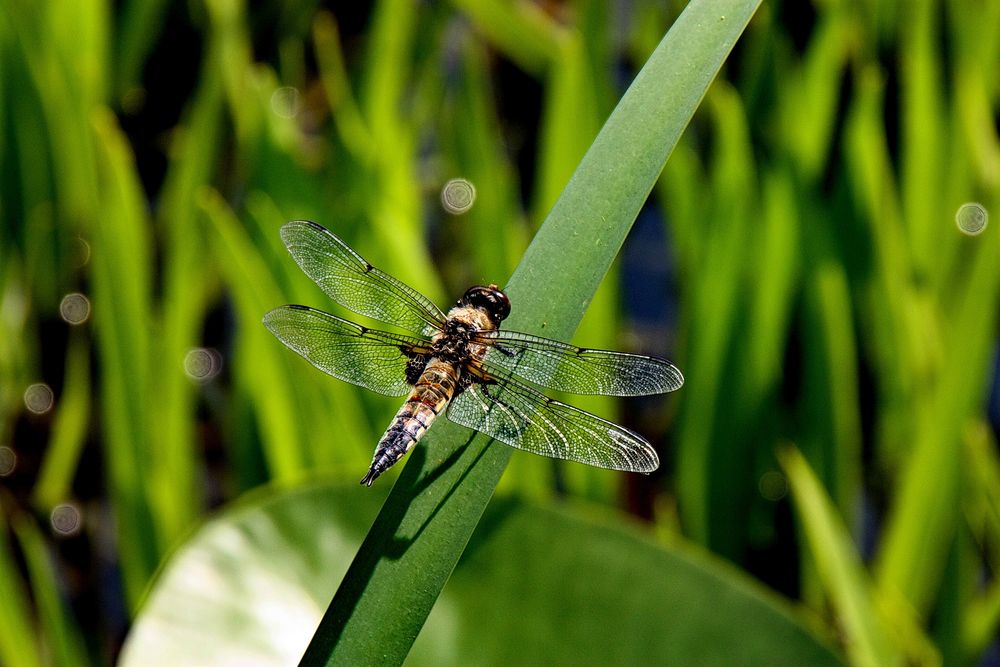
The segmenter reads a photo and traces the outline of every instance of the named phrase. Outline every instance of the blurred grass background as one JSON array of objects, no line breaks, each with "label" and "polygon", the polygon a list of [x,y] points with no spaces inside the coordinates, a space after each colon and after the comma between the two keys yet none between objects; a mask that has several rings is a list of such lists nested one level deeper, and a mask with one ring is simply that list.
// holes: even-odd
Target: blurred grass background
[{"label": "blurred grass background", "polygon": [[[266,482],[293,485],[318,472],[354,483],[397,405],[309,370],[262,329],[260,315],[281,303],[328,304],[281,248],[276,229],[289,218],[315,219],[344,237],[369,260],[446,305],[473,282],[504,282],[623,89],[684,3],[533,2],[388,0],[332,10],[313,2],[290,3],[9,0],[0,7],[0,500],[0,663],[12,665],[101,663],[111,661],[151,579],[165,558],[211,509]],[[670,398],[622,404],[597,397],[573,403],[619,420],[654,440],[665,463],[659,474],[639,479],[524,455],[514,455],[499,492],[544,503],[579,497],[639,515],[662,540],[694,540],[809,610],[854,664],[978,664],[999,660],[1000,470],[996,392],[1000,251],[996,220],[978,237],[960,234],[954,216],[966,201],[1000,212],[1000,1],[920,0],[907,4],[816,0],[763,4],[668,164],[618,266],[603,284],[574,340],[582,344],[666,355],[683,369],[688,384]],[[478,195],[470,212],[454,217],[440,207],[440,189],[454,176],[471,180]]]}]

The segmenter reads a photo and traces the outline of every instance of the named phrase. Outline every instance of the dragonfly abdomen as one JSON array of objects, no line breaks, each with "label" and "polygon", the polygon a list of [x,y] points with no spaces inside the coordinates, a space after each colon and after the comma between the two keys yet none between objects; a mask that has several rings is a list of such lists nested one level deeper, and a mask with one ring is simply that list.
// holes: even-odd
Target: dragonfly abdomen
[{"label": "dragonfly abdomen", "polygon": [[433,358],[427,366],[405,402],[397,413],[376,447],[371,466],[361,483],[370,486],[374,480],[400,459],[415,445],[437,417],[442,413],[453,396],[459,379],[458,371],[455,365]]}]

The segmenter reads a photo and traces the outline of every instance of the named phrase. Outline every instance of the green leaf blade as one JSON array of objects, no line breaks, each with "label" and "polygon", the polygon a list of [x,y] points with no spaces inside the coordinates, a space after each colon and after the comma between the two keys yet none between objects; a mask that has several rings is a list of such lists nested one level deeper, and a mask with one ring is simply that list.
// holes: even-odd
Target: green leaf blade
[{"label": "green leaf blade", "polygon": [[[571,336],[658,177],[664,163],[712,80],[759,3],[754,1],[712,0],[691,3],[648,61],[606,123],[526,253],[506,288],[516,306],[508,327],[566,340]],[[477,524],[513,450],[451,424],[439,424],[412,455],[333,600],[301,664],[362,664],[377,656],[384,664],[402,663]]]},{"label": "green leaf blade", "polygon": [[[407,660],[410,665],[551,664],[804,665],[834,667],[842,663],[828,643],[814,633],[805,618],[760,585],[708,553],[681,543],[661,546],[621,516],[573,501],[553,509],[509,497],[491,505]],[[206,523],[164,568],[120,656],[122,666],[243,664],[250,653],[260,666],[292,664],[309,639],[308,626],[318,618],[318,606],[335,589],[329,573],[344,573],[358,542],[385,495],[379,490],[322,482],[285,490],[274,488],[251,493]],[[386,651],[375,648],[360,663],[381,663]]]}]

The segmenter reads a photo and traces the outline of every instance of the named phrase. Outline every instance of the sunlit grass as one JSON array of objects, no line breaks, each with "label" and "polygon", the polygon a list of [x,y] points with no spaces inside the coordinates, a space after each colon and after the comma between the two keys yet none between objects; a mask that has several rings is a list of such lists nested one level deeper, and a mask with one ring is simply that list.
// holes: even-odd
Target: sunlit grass
[{"label": "sunlit grass", "polygon": [[[507,280],[627,83],[620,59],[642,64],[673,19],[660,2],[637,1],[627,21],[600,2],[570,2],[555,16],[536,4],[465,0],[439,7],[396,0],[377,1],[365,32],[346,36],[333,15],[267,5],[250,9],[243,3],[31,3],[15,0],[0,5],[0,438],[17,456],[15,469],[0,481],[5,530],[0,547],[3,664],[42,664],[42,644],[68,660],[88,649],[96,661],[107,642],[78,636],[96,627],[90,607],[73,618],[59,565],[69,565],[48,525],[51,508],[83,494],[84,544],[120,574],[124,607],[134,614],[158,566],[213,505],[271,480],[291,485],[313,471],[356,482],[395,405],[321,376],[270,340],[258,324],[263,311],[290,300],[325,307],[325,298],[289,261],[276,232],[287,219],[311,218],[335,230],[376,264],[446,305],[469,283]],[[998,457],[983,411],[996,339],[1000,282],[1000,148],[995,125],[1000,2],[964,3],[956,0],[891,11],[838,2],[813,3],[813,30],[801,34],[765,3],[655,184],[650,204],[664,219],[670,242],[658,251],[674,266],[680,319],[671,356],[688,378],[654,434],[668,473],[654,481],[659,531],[674,525],[676,505],[684,535],[761,577],[777,576],[759,558],[776,550],[797,563],[801,602],[857,643],[844,653],[857,664],[895,654],[922,661],[975,662],[1000,625],[1000,584],[979,574],[995,570],[1000,531]],[[624,482],[614,474],[517,455],[498,489],[546,503],[563,494],[619,506]],[[168,18],[200,34],[196,74],[175,126],[152,139],[132,132],[156,112],[141,105],[160,84],[142,74],[158,54],[179,55],[164,27]],[[590,346],[625,348],[620,290],[613,274],[593,299],[574,340]],[[539,86],[541,103],[534,145],[510,125],[511,87],[497,76],[502,61]],[[456,216],[440,208],[440,189],[455,176],[469,179],[478,194],[472,210]],[[214,381],[200,383],[185,373],[184,357],[201,346],[216,347],[224,364]],[[955,217],[966,202],[978,202],[991,218],[977,237],[960,233]],[[54,408],[38,416],[25,405],[24,389],[38,381],[53,387]],[[90,300],[90,318],[72,327],[59,316],[64,297],[77,292]],[[299,90],[299,114],[274,113],[273,95],[288,85]],[[762,478],[780,481],[786,469],[793,493],[781,500],[761,494]],[[783,519],[789,503],[798,510],[799,547],[791,546]],[[620,405],[597,398],[576,403],[614,417]],[[162,181],[146,172],[151,152],[162,162]],[[595,223],[582,209],[577,224]]]}]

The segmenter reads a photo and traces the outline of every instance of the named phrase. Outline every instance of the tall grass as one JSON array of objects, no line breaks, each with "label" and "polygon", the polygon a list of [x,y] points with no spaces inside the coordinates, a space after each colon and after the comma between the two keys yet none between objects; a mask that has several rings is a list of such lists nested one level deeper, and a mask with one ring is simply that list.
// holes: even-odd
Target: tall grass
[{"label": "tall grass", "polygon": [[[336,230],[374,263],[445,304],[469,283],[506,279],[624,89],[616,63],[643,64],[678,12],[651,1],[632,2],[630,14],[589,0],[566,3],[555,15],[534,4],[465,0],[434,7],[402,0],[376,2],[367,21],[296,6],[207,0],[203,3],[11,2],[0,7],[0,442],[18,456],[15,469],[0,479],[4,529],[0,536],[1,660],[9,665],[109,660],[125,619],[100,615],[92,595],[102,571],[100,599],[119,599],[131,619],[158,568],[210,508],[268,481],[294,486],[315,471],[354,482],[394,404],[323,377],[269,339],[258,323],[262,312],[288,300],[324,306],[325,298],[288,260],[275,231],[288,218],[312,218]],[[763,5],[662,172],[649,204],[665,221],[681,316],[672,357],[688,382],[659,420],[657,443],[667,470],[650,489],[655,534],[697,542],[800,602],[836,632],[851,663],[976,661],[993,641],[1000,618],[996,552],[1000,539],[1000,460],[984,409],[996,342],[1000,279],[1000,143],[997,132],[1000,2],[919,1],[902,8],[837,0],[813,3],[793,20],[791,3]],[[499,492],[547,503],[561,496],[618,505],[627,485],[614,474],[517,455]],[[576,335],[579,343],[620,348],[626,326],[613,270]],[[442,184],[454,175],[471,179],[480,195],[471,213],[451,218],[436,203]],[[220,349],[222,374],[204,383],[185,374],[184,356],[201,345]],[[979,237],[959,233],[954,213],[968,201],[979,202],[994,218]],[[83,532],[72,538],[52,532],[49,512],[67,501],[84,512]],[[71,328],[58,317],[62,296],[79,290],[93,304],[89,322]],[[163,61],[182,79],[177,117],[160,118]],[[22,392],[38,380],[54,387],[56,406],[47,416],[27,412]],[[578,404],[612,417],[621,406],[600,399]],[[193,30],[197,44],[179,44],[164,26]],[[514,112],[529,104],[541,110],[531,123],[517,125]],[[527,80],[538,86],[540,98],[513,98]],[[295,114],[284,112],[285,86],[296,87]]]}]

